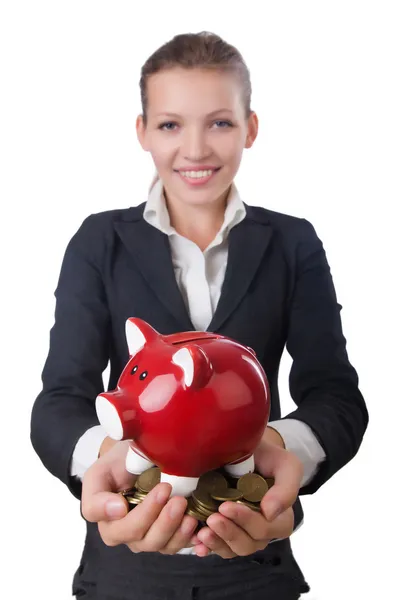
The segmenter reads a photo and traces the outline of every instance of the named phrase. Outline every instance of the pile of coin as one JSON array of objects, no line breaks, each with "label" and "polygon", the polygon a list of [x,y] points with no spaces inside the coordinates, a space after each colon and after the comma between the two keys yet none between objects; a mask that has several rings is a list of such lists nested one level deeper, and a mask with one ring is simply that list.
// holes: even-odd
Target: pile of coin
[{"label": "pile of coin", "polygon": [[[200,477],[197,487],[187,499],[186,514],[193,516],[200,522],[204,523],[208,517],[217,511],[220,504],[226,501],[232,501],[247,506],[255,511],[260,512],[260,502],[268,490],[274,483],[274,478],[265,478],[256,472],[246,474],[239,478],[230,477],[223,469],[206,472]],[[140,475],[137,479],[134,487],[120,492],[127,500],[130,510],[143,501],[147,494],[160,482],[161,472],[158,467],[152,467]]]}]

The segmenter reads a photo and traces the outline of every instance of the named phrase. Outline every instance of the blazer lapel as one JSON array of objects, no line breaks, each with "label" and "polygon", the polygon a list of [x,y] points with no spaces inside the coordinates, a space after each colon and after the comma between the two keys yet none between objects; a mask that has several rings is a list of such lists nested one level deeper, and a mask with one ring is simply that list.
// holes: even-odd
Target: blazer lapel
[{"label": "blazer lapel", "polygon": [[180,325],[181,331],[187,331],[195,329],[191,321],[182,296],[175,278],[168,236],[146,222],[142,217],[143,209],[138,213],[140,206],[127,211],[131,214],[129,220],[115,222],[115,229],[134,260],[136,268],[140,270],[143,276],[157,297],[177,320]]},{"label": "blazer lapel", "polygon": [[[181,331],[190,331],[195,330],[175,278],[168,236],[146,222],[143,218],[144,203],[126,211],[123,220],[115,222],[115,229],[134,260],[135,264],[157,297],[178,321]],[[261,211],[244,203],[247,213],[245,219],[230,230],[227,267],[219,301],[207,331],[216,332],[236,308],[246,293],[258,269],[271,238],[271,228],[266,217]]]},{"label": "blazer lapel", "polygon": [[213,332],[220,329],[226,320],[238,306],[246,293],[259,267],[272,236],[272,230],[266,216],[259,210],[244,203],[247,213],[243,221],[231,229],[229,233],[228,258],[225,276],[218,305],[207,330]]}]

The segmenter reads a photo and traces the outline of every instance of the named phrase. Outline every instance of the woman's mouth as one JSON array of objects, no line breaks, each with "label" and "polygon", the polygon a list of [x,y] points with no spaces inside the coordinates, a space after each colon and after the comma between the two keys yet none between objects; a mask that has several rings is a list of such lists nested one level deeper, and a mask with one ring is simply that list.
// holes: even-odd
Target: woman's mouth
[{"label": "woman's mouth", "polygon": [[213,170],[191,171],[176,171],[183,181],[192,186],[198,186],[203,185],[210,181],[222,167]]}]

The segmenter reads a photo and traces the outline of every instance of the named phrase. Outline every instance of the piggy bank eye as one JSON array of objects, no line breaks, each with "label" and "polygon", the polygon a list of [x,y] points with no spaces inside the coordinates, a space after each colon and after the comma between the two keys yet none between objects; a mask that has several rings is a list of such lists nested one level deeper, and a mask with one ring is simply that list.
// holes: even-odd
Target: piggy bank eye
[{"label": "piggy bank eye", "polygon": [[138,369],[138,365],[135,365],[131,371],[132,376],[134,374],[135,374]]},{"label": "piggy bank eye", "polygon": [[147,377],[148,373],[149,372],[145,371],[141,373],[139,377],[140,380],[144,380]]}]

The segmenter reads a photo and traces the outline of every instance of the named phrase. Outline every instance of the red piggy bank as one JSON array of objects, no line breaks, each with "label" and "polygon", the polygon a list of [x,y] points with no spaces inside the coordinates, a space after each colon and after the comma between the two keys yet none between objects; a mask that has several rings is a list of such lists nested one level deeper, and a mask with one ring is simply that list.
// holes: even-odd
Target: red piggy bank
[{"label": "red piggy bank", "polygon": [[232,476],[238,477],[254,470],[253,453],[259,443],[269,419],[270,407],[270,392],[266,375],[253,350],[228,337],[208,332],[192,331],[163,336],[142,319],[131,318],[126,321],[126,334],[130,358],[119,379],[116,390],[99,394],[96,400],[97,415],[108,436],[116,440],[131,440],[126,462],[128,472],[139,474],[155,464],[161,469],[161,480],[172,484],[172,495],[188,496],[196,487],[199,477],[206,472],[223,466]]}]

